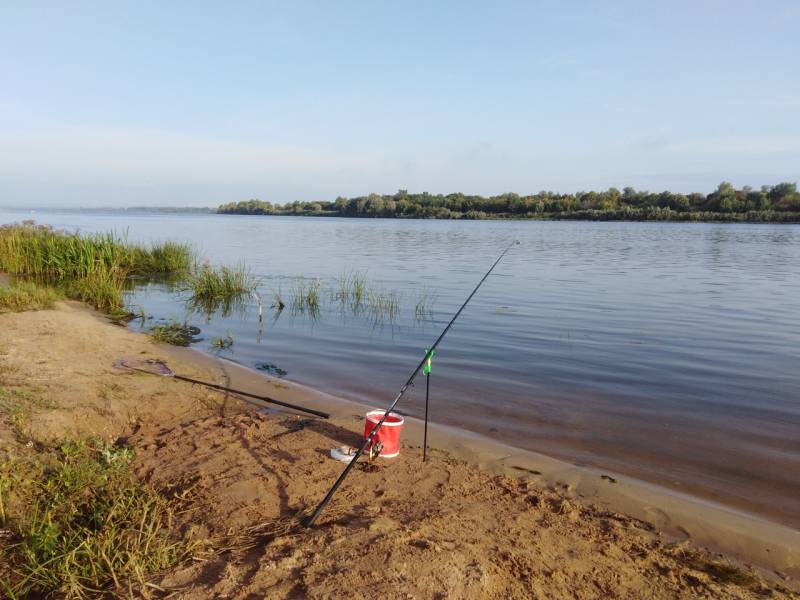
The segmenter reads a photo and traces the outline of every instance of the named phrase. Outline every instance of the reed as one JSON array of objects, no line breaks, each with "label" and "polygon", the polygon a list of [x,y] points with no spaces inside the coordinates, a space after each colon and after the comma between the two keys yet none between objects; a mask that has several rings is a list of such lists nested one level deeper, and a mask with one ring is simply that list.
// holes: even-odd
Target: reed
[{"label": "reed", "polygon": [[84,277],[108,270],[123,271],[127,274],[173,273],[188,270],[192,263],[193,254],[190,246],[173,242],[167,242],[147,247],[130,244],[126,239],[111,232],[100,234],[79,234],[56,230],[46,226],[39,226],[27,222],[20,225],[8,225],[0,227],[0,270],[13,274],[61,279]]},{"label": "reed", "polygon": [[36,225],[32,221],[0,227],[0,270],[10,274],[31,277],[63,290],[67,297],[87,302],[102,311],[119,313],[123,305],[122,295],[128,277],[158,274],[173,274],[187,272],[192,262],[193,253],[189,245],[170,242],[145,247],[131,244],[124,238],[112,233],[81,235]]},{"label": "reed", "polygon": [[201,547],[174,530],[175,515],[186,499],[156,489],[137,480],[129,467],[134,453],[127,447],[110,446],[96,439],[82,441],[64,441],[57,447],[27,460],[15,459],[0,464],[0,525],[11,534],[10,542],[0,545],[0,589],[7,598],[56,597],[79,599],[99,596],[129,584],[144,587],[148,574],[172,567],[189,558]]}]

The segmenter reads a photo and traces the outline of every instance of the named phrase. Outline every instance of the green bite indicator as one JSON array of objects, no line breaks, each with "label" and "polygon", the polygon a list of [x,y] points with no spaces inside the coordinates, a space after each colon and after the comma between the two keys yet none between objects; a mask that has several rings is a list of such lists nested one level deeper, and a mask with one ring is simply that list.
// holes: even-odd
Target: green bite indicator
[{"label": "green bite indicator", "polygon": [[430,375],[432,367],[432,360],[435,355],[435,351],[426,351],[427,355],[426,358],[425,363],[422,370],[423,374],[427,376]]}]

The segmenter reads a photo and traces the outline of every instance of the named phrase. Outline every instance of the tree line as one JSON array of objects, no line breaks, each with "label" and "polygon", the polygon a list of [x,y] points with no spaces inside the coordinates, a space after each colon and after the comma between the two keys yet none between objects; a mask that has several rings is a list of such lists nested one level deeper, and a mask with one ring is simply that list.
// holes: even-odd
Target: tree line
[{"label": "tree line", "polygon": [[351,198],[338,197],[335,201],[292,202],[281,205],[255,199],[224,204],[216,208],[218,214],[334,216],[373,218],[499,219],[504,218],[611,220],[741,221],[766,222],[800,222],[800,194],[795,183],[784,182],[773,186],[763,186],[758,190],[746,186],[738,190],[728,182],[721,182],[714,192],[683,194],[666,191],[658,193],[636,190],[631,187],[566,194],[544,191],[531,195],[508,193],[488,197],[458,193],[448,194],[411,193],[402,189],[391,195],[373,194]]}]

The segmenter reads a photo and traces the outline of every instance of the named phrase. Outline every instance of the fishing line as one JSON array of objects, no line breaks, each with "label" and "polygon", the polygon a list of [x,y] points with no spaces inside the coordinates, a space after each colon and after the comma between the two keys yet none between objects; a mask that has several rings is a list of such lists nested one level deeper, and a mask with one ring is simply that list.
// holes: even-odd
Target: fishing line
[{"label": "fishing line", "polygon": [[497,265],[513,246],[519,244],[519,241],[514,241],[504,250],[477,284],[425,355],[413,371],[408,379],[378,422],[364,439],[351,460],[324,497],[310,514],[301,520],[302,524],[307,527],[312,526],[315,521],[353,468],[367,447],[371,444],[374,437],[389,415],[410,386],[419,372],[433,356],[435,350],[475,294]]}]

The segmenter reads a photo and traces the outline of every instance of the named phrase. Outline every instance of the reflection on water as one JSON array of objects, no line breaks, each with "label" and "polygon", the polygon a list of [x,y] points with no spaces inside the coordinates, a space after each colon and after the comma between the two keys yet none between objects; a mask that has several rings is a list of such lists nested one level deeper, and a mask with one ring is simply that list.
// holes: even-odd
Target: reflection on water
[{"label": "reflection on water", "polygon": [[[211,339],[231,333],[236,343],[223,354],[248,366],[266,365],[290,379],[378,406],[386,405],[451,315],[500,251],[513,239],[521,240],[493,274],[440,347],[432,379],[432,418],[579,463],[602,466],[755,511],[800,527],[800,234],[799,226],[645,223],[399,221],[276,217],[39,214],[39,221],[91,231],[126,228],[131,239],[174,239],[191,242],[213,263],[234,265],[243,259],[259,279],[265,312],[263,337],[259,341],[256,305],[251,300],[224,315],[190,312],[180,291],[160,282],[145,283],[130,294],[130,302],[156,318],[188,319],[202,328],[200,348],[209,351]],[[336,294],[346,273],[362,273],[373,288],[372,311],[366,296],[358,311]],[[314,308],[296,299],[299,285],[307,295],[310,282],[320,283]],[[420,415],[422,395],[415,390],[401,408],[409,414]],[[0,221],[20,220],[23,216],[0,213]]]}]

